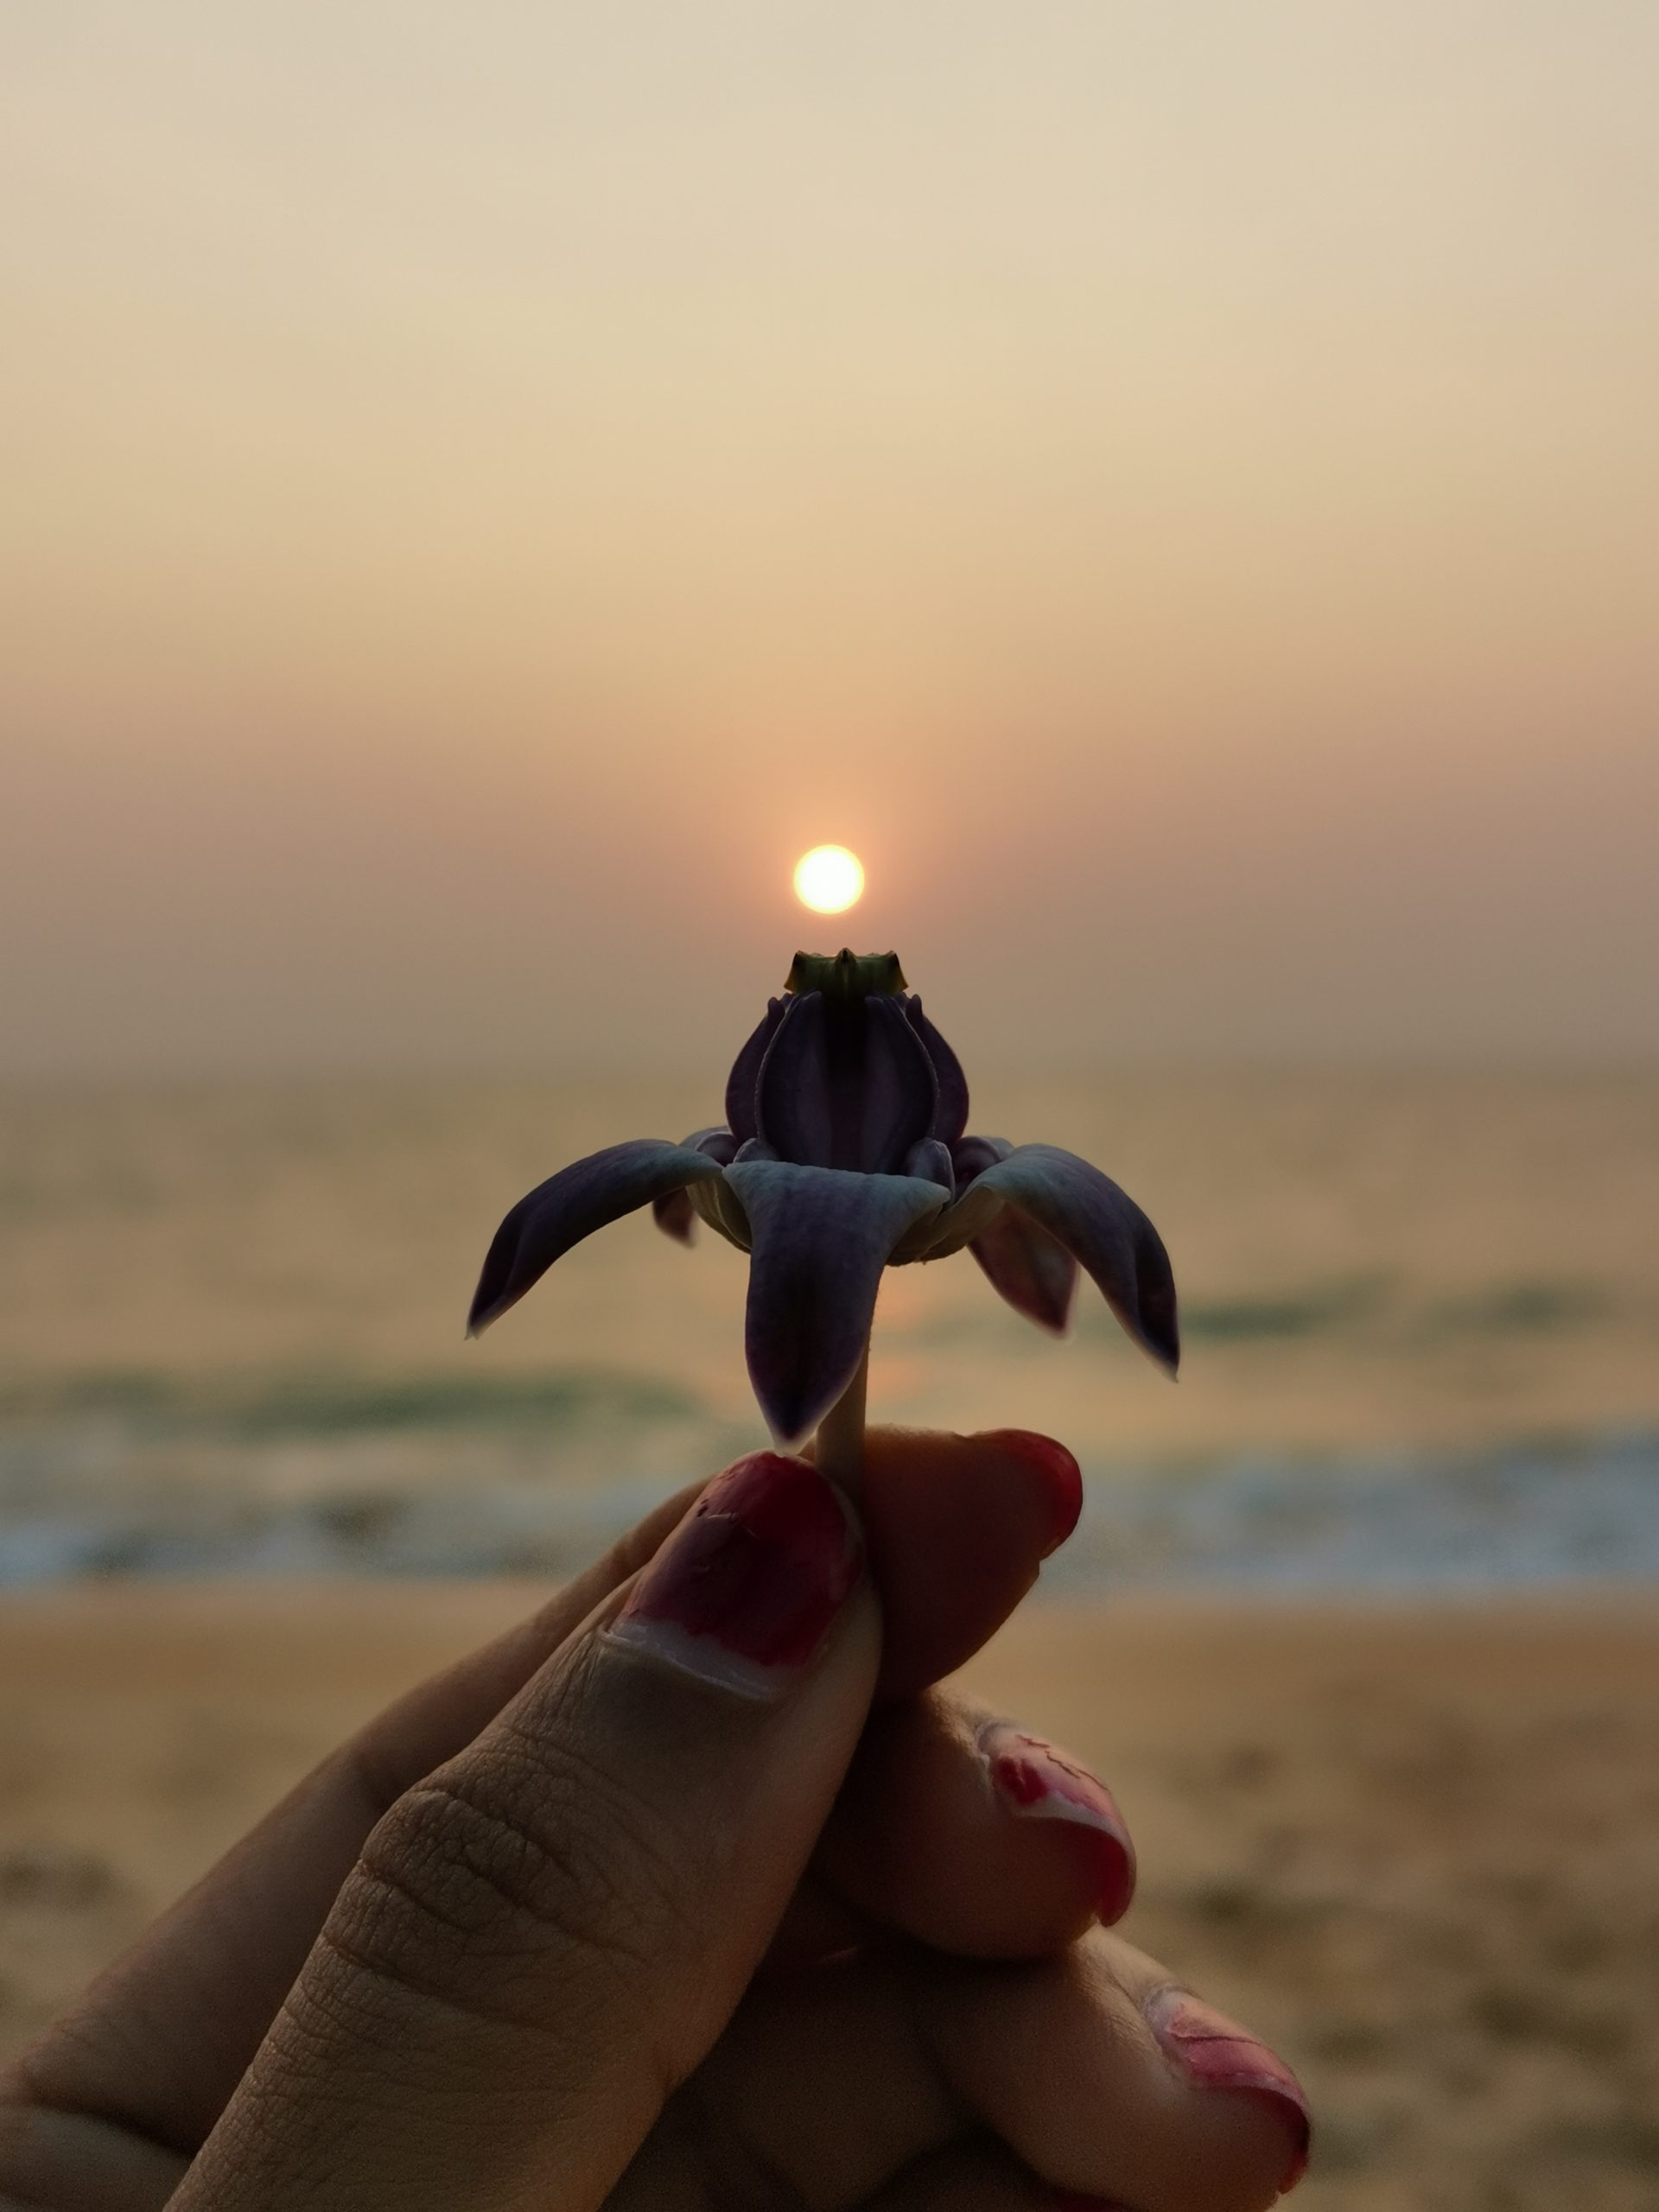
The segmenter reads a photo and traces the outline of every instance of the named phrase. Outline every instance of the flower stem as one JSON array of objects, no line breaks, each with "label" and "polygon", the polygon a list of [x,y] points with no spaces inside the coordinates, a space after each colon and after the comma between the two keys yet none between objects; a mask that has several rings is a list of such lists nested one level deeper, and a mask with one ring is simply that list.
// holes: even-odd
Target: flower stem
[{"label": "flower stem", "polygon": [[817,1430],[815,1455],[817,1466],[850,1495],[856,1496],[860,1488],[866,1414],[869,1348],[868,1337],[858,1367],[839,1401],[824,1417]]}]

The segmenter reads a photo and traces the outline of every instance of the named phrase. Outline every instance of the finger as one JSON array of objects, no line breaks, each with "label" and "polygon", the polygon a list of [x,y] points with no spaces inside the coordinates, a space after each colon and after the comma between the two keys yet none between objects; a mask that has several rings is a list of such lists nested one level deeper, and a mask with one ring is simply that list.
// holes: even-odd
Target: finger
[{"label": "finger", "polygon": [[108,2123],[12,2101],[0,2091],[0,2212],[160,2212],[169,2203],[188,2166],[185,2157],[140,2142]]},{"label": "finger", "polygon": [[947,1952],[981,1957],[1037,1957],[1062,1948],[1096,1921],[1109,1924],[1122,1916],[1133,1896],[1136,1861],[1128,1831],[1110,1792],[1081,1764],[1051,1743],[941,1691],[885,1708],[868,1723],[815,1861],[815,1870],[855,1912]]},{"label": "finger", "polygon": [[177,2212],[257,2212],[303,2201],[312,2212],[453,2202],[488,2212],[529,2203],[597,2204],[645,2135],[667,2093],[699,2063],[735,2008],[798,1878],[861,1727],[879,1662],[880,1623],[850,1507],[806,1461],[766,1452],[728,1469],[629,1590],[613,1595],[468,1749],[402,1799],[369,1838],[280,2017],[176,2199]]},{"label": "finger", "polygon": [[920,2159],[859,2207],[859,2212],[1128,2212],[1096,2196],[1059,2191],[1025,2171],[993,2138],[983,2141],[957,2145]]},{"label": "finger", "polygon": [[1289,2069],[1255,2039],[1172,1986],[1164,1970],[1108,1933],[1095,1931],[1057,1960],[1014,1967],[949,1961],[925,1950],[876,1955],[784,1985],[759,1985],[637,2167],[646,2187],[618,2191],[616,2212],[669,2212],[726,2197],[719,2177],[753,2170],[782,2195],[795,2188],[823,2212],[879,2203],[931,2161],[978,2151],[989,2134],[1061,2204],[1101,2199],[1142,2212],[1262,2212],[1300,2176],[1309,2136],[1306,2106]]},{"label": "finger", "polygon": [[[920,2155],[892,2178],[856,2200],[856,2212],[1127,2212],[1095,2197],[1057,2190],[1024,2169],[993,2136],[982,2134]],[[694,2124],[683,2123],[658,2131],[606,2202],[605,2212],[704,2212],[712,2202],[732,2202],[730,2179],[718,2201],[710,2197],[710,2151]],[[821,2194],[822,2176],[815,2176],[810,2202],[838,2212],[853,2205],[853,2199]],[[766,2177],[769,2185],[744,2196],[742,2202],[776,2202],[779,2196],[779,2177],[775,2171]]]},{"label": "finger", "polygon": [[19,2098],[57,2113],[111,2120],[147,2143],[176,2152],[193,2153],[208,2133],[258,2047],[372,1827],[404,1791],[472,1739],[602,1599],[647,1560],[700,1492],[693,1484],[664,1503],[531,1618],[403,1696],[315,1770],[140,1939],[28,2052]]},{"label": "finger", "polygon": [[872,1571],[887,1626],[879,1695],[885,1699],[912,1694],[957,1669],[995,1632],[1035,1583],[1041,1563],[1071,1535],[1080,1514],[1083,1492],[1077,1462],[1062,1445],[1028,1431],[1006,1430],[968,1436],[876,1428],[866,1436],[862,1500]]},{"label": "finger", "polygon": [[1306,2168],[1312,2125],[1306,2100],[1290,2069],[1257,2038],[1171,1980],[1165,1969],[1114,1936],[1099,1931],[1064,1955],[1009,1976],[933,1960],[917,1999],[935,2054],[957,2092],[1026,2163],[1058,2184],[1122,2198],[1143,2212],[1261,2212],[1296,2183]]}]

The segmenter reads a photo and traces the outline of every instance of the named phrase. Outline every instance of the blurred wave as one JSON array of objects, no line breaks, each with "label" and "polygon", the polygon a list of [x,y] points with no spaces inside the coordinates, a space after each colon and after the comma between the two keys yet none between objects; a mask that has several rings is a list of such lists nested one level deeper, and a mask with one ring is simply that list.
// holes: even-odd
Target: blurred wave
[{"label": "blurred wave", "polygon": [[[569,1572],[688,1478],[753,1446],[755,1434],[660,1377],[575,1371],[529,1378],[264,1378],[193,1390],[143,1376],[90,1375],[0,1400],[0,1585],[16,1587],[90,1575],[462,1575]],[[1129,1588],[1491,1590],[1575,1580],[1659,1577],[1659,1429],[1622,1435],[1522,1440],[1457,1454],[1235,1455],[1210,1461],[1088,1465],[1089,1506],[1077,1536],[1046,1572],[1046,1586],[1074,1594]]]},{"label": "blurred wave", "polygon": [[696,1398],[664,1378],[598,1373],[444,1374],[391,1378],[322,1374],[265,1377],[215,1376],[205,1382],[162,1374],[118,1370],[30,1378],[0,1386],[0,1419],[54,1424],[102,1416],[120,1423],[130,1436],[206,1434],[227,1443],[258,1437],[335,1437],[357,1433],[533,1424],[556,1429],[580,1421],[682,1418],[698,1411]]},{"label": "blurred wave", "polygon": [[[582,1245],[482,1344],[463,1344],[460,1322],[481,1249],[504,1207],[562,1161],[626,1135],[676,1134],[708,1118],[707,1084],[638,1081],[372,1084],[0,1092],[0,1583],[18,1586],[85,1575],[561,1573],[657,1498],[760,1440],[741,1361],[745,1263],[716,1239],[688,1254],[632,1218]],[[891,1272],[884,1287],[871,1378],[877,1417],[961,1428],[1022,1424],[1065,1437],[1090,1475],[1090,1512],[1049,1578],[1056,1586],[1480,1587],[1659,1571],[1659,1077],[1633,1074],[1295,1075],[1210,1071],[982,1084],[977,1125],[1069,1144],[1104,1165],[1152,1211],[1178,1260],[1188,1357],[1174,1392],[1140,1361],[1086,1289],[1069,1345],[1033,1332],[994,1299],[970,1259]]]}]

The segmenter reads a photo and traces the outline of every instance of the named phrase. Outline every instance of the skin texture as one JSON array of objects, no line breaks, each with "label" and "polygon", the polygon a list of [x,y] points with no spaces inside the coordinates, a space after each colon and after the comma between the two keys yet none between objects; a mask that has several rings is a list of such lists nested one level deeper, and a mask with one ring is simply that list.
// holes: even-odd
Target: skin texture
[{"label": "skin texture", "polygon": [[[965,1439],[873,1433],[856,1514],[809,1466],[764,1455],[668,1503],[519,1629],[412,1691],[323,1763],[0,2082],[0,2207],[6,2212],[276,2212],[276,2209],[588,2212],[590,2208],[984,2208],[1105,2199],[1141,2212],[1258,2212],[1300,2170],[1306,2119],[1260,2045],[1236,2042],[1240,2083],[1193,2069],[1167,2037],[1169,1974],[1096,1924],[1127,1903],[1134,1859],[1110,1797],[1039,1737],[965,1707],[938,1682],[1006,1618],[1077,1516],[1075,1471],[1060,1448],[1011,1434]],[[779,1633],[779,1584],[794,1577],[810,1631]],[[710,1614],[708,1561],[735,1594],[730,1619]]]}]

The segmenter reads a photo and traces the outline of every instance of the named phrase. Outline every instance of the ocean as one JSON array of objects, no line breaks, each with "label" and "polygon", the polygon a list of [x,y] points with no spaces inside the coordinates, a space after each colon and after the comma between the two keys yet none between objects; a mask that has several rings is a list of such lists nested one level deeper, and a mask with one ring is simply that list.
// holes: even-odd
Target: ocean
[{"label": "ocean", "polygon": [[[326,1081],[140,1088],[38,1084],[0,1094],[0,1585],[124,1575],[443,1575],[565,1571],[664,1492],[763,1439],[741,1367],[744,1259],[709,1234],[689,1253],[632,1217],[579,1247],[481,1343],[465,1343],[461,1321],[485,1244],[508,1204],[573,1156],[628,1135],[678,1135],[717,1116],[721,1070],[702,1079]],[[1659,1075],[1635,1073],[1239,1071],[1213,1069],[982,1079],[974,1127],[1071,1146],[1103,1166],[1147,1208],[1170,1245],[1182,1296],[1186,1359],[1173,1387],[1125,1343],[1085,1282],[1071,1339],[1057,1344],[1001,1305],[968,1255],[887,1276],[872,1359],[872,1418],[907,1423],[1046,1428],[1078,1452],[1089,1487],[1083,1525],[1044,1583],[1071,1595],[1125,1588],[1463,1592],[1659,1574]]]}]

